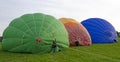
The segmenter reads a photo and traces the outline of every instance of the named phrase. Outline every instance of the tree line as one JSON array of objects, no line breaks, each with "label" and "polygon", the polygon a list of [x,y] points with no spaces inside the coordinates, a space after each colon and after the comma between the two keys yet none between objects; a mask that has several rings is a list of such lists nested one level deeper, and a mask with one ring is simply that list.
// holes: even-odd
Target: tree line
[{"label": "tree line", "polygon": [[[117,36],[120,37],[120,32],[116,31],[117,32]],[[2,42],[3,37],[1,35],[0,38],[0,42]]]},{"label": "tree line", "polygon": [[116,31],[118,36],[119,38],[120,36],[120,32]]},{"label": "tree line", "polygon": [[1,35],[0,38],[0,42],[2,42],[3,37]]}]

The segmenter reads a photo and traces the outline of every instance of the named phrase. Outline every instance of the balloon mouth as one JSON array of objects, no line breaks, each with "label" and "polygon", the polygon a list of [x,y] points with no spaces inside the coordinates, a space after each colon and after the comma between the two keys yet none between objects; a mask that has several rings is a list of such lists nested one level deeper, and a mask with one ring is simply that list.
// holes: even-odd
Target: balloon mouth
[{"label": "balloon mouth", "polygon": [[112,41],[117,42],[117,40],[115,39]]},{"label": "balloon mouth", "polygon": [[41,39],[40,38],[36,38],[36,42],[41,42]]}]

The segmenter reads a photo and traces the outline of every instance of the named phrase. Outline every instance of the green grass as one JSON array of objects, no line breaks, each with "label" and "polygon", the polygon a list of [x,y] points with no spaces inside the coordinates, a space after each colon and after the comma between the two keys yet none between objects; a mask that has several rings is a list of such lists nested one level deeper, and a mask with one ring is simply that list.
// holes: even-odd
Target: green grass
[{"label": "green grass", "polygon": [[14,53],[3,51],[1,45],[0,46],[0,62],[120,62],[120,42],[116,43],[106,44],[94,44],[90,46],[83,46],[75,47],[71,47],[68,49],[67,50],[55,53],[45,54],[29,54],[21,53],[23,54],[19,53]]}]

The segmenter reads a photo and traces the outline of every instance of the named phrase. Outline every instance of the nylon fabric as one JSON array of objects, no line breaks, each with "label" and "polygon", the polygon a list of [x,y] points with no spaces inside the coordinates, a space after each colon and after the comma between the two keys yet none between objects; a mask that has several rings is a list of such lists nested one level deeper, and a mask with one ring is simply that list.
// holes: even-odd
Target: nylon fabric
[{"label": "nylon fabric", "polygon": [[[26,14],[18,18],[14,19],[4,31],[3,36],[2,45],[3,49],[9,51],[14,52],[18,52],[35,53],[49,53],[51,49],[53,40],[56,39],[56,42],[58,46],[57,48],[61,50],[63,50],[69,47],[68,33],[67,32],[63,24],[55,18],[52,16],[40,13],[36,13],[32,14]],[[38,43],[36,40],[37,38],[41,39]]]},{"label": "nylon fabric", "polygon": [[90,18],[81,22],[86,29],[87,29],[90,34],[92,41],[92,43],[111,43],[119,41],[118,40],[117,34],[115,29],[112,25],[112,24],[105,20],[100,18]]}]

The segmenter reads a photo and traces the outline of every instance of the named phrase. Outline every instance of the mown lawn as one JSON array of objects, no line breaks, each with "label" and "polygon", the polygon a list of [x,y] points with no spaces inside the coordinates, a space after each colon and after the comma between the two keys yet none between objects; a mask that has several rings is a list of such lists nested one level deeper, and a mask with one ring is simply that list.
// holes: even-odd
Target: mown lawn
[{"label": "mown lawn", "polygon": [[106,44],[94,44],[90,46],[83,46],[75,47],[71,47],[68,49],[67,50],[55,53],[45,54],[34,54],[16,53],[7,52],[2,50],[2,46],[0,44],[0,62],[120,62],[120,42],[116,43]]}]

